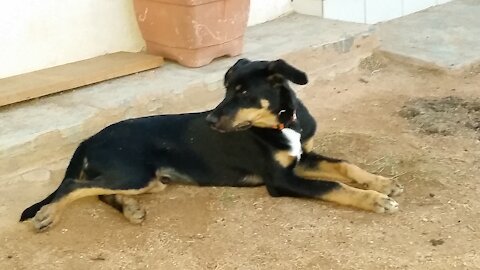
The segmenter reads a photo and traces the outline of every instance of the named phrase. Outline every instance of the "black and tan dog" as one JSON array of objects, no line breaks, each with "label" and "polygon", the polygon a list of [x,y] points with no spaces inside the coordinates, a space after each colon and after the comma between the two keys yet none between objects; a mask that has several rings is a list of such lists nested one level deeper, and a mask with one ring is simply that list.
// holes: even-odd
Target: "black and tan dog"
[{"label": "black and tan dog", "polygon": [[[145,219],[145,211],[131,195],[154,192],[164,189],[169,184],[184,184],[204,186],[228,186],[241,187],[265,185],[270,195],[275,197],[284,196],[316,198],[380,213],[390,213],[398,210],[398,203],[388,196],[400,194],[404,189],[394,180],[369,173],[348,162],[322,156],[312,152],[312,138],[315,134],[316,122],[289,86],[288,81],[302,85],[307,83],[307,75],[281,60],[273,61],[250,61],[242,58],[226,72],[224,81],[226,92],[224,100],[213,110],[199,113],[154,116],[127,120],[112,125],[81,143],[74,153],[63,180],[58,188],[44,200],[29,207],[21,215],[21,221],[33,218],[33,224],[38,231],[47,229],[57,222],[66,205],[75,200],[89,196],[97,196],[104,202],[119,210],[130,222],[139,223]],[[352,187],[346,184],[352,184],[364,189]]]}]

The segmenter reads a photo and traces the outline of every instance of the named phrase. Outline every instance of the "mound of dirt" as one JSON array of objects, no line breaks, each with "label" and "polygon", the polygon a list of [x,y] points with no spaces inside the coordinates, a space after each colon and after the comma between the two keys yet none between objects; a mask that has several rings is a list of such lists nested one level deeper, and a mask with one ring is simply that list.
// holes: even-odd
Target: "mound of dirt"
[{"label": "mound of dirt", "polygon": [[367,57],[362,60],[359,64],[360,69],[366,70],[372,72],[377,71],[381,69],[386,67],[386,60],[382,57],[381,56],[376,54],[372,54],[372,55]]},{"label": "mound of dirt", "polygon": [[408,120],[421,132],[427,134],[456,135],[468,135],[474,133],[480,132],[480,99],[469,100],[465,100],[459,97],[451,96],[430,99],[424,98],[415,99],[407,102],[400,111],[400,115]]}]

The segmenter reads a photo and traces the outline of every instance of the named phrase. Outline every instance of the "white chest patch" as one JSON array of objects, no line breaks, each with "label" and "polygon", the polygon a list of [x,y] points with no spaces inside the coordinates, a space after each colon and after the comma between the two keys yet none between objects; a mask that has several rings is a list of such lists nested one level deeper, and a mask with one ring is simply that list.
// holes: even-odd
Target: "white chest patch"
[{"label": "white chest patch", "polygon": [[297,160],[300,159],[302,152],[302,148],[300,140],[301,136],[300,133],[288,128],[285,128],[281,130],[283,134],[287,139],[289,142],[290,148],[289,155],[297,157]]}]

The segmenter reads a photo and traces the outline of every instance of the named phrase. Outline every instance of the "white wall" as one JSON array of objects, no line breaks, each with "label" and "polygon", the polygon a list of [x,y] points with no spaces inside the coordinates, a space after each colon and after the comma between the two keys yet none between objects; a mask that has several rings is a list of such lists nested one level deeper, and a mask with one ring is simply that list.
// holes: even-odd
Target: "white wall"
[{"label": "white wall", "polygon": [[249,26],[262,23],[271,20],[288,13],[292,11],[291,0],[251,0],[250,5],[250,11],[248,24]]},{"label": "white wall", "polygon": [[292,3],[293,10],[298,13],[308,15],[323,17],[323,0],[294,0]]},{"label": "white wall", "polygon": [[0,78],[76,61],[116,51],[138,51],[143,48],[144,42],[141,38],[134,16],[132,0],[21,0],[17,1],[2,1],[0,12]]},{"label": "white wall", "polygon": [[[117,51],[140,51],[144,47],[144,43],[136,23],[132,0],[20,0],[16,1],[2,1],[0,8],[0,78],[6,77],[85,59]],[[275,18],[290,11],[290,0],[251,0],[251,9],[249,25],[261,23]]]}]

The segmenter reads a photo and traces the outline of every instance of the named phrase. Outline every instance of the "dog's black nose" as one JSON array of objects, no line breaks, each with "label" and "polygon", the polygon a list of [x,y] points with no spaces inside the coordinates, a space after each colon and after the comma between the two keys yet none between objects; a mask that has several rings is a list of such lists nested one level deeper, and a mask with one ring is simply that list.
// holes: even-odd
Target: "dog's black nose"
[{"label": "dog's black nose", "polygon": [[216,124],[219,120],[220,119],[216,116],[212,114],[210,114],[206,117],[206,121],[210,123],[211,124]]}]

